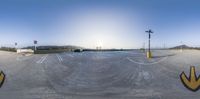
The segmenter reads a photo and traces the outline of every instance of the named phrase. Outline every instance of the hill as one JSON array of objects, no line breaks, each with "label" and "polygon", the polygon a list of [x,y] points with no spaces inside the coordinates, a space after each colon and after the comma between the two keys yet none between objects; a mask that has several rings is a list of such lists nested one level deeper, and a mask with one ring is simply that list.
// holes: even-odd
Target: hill
[{"label": "hill", "polygon": [[169,49],[193,49],[193,47],[190,47],[186,45],[178,45],[180,46],[176,46]]}]

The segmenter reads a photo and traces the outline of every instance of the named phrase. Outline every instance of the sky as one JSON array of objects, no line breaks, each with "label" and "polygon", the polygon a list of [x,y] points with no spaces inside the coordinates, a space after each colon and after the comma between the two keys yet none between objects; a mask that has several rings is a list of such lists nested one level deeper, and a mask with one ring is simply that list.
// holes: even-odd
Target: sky
[{"label": "sky", "polygon": [[100,45],[103,48],[140,48],[144,46],[147,47],[148,43],[148,35],[144,32],[149,29],[152,29],[154,33],[152,34],[151,43],[152,47],[172,47],[178,45],[185,44],[189,46],[193,46],[200,47],[200,32],[199,28],[200,24],[200,9],[200,0],[0,0],[0,46],[7,46],[14,47],[15,42],[17,42],[19,47],[29,46],[33,45],[33,40],[38,40],[38,45],[72,45],[81,46],[87,48],[95,48]]}]

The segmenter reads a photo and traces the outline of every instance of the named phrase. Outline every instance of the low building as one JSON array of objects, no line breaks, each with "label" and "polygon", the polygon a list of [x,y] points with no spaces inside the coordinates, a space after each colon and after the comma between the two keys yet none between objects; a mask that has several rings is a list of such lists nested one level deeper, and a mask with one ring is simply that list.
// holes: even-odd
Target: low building
[{"label": "low building", "polygon": [[34,50],[30,49],[17,49],[17,53],[20,53],[24,54],[22,53],[27,54],[33,54],[34,52]]}]

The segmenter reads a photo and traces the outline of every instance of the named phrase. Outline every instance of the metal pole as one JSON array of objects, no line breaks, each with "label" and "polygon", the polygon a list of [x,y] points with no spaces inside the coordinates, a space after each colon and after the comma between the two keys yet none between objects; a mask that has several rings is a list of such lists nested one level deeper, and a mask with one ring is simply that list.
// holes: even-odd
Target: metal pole
[{"label": "metal pole", "polygon": [[15,49],[17,49],[17,43],[15,41]]},{"label": "metal pole", "polygon": [[150,43],[151,33],[153,33],[151,29],[147,31],[144,32],[147,32],[149,34],[148,47],[147,58],[151,58],[152,56],[150,47]]},{"label": "metal pole", "polygon": [[150,51],[150,31],[149,33],[149,53]]},{"label": "metal pole", "polygon": [[17,42],[15,42],[15,49],[17,53]]},{"label": "metal pole", "polygon": [[36,44],[34,44],[35,46],[35,52],[36,50]]},{"label": "metal pole", "polygon": [[36,40],[33,41],[34,45],[34,50],[36,51],[37,50],[36,46],[37,42]]}]

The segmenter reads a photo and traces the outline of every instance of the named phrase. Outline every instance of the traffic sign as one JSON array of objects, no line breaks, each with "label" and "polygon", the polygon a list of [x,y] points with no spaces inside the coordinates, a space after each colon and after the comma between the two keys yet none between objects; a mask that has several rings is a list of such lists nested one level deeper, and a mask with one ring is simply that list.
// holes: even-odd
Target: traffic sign
[{"label": "traffic sign", "polygon": [[34,44],[37,44],[37,42],[38,41],[34,40]]}]

